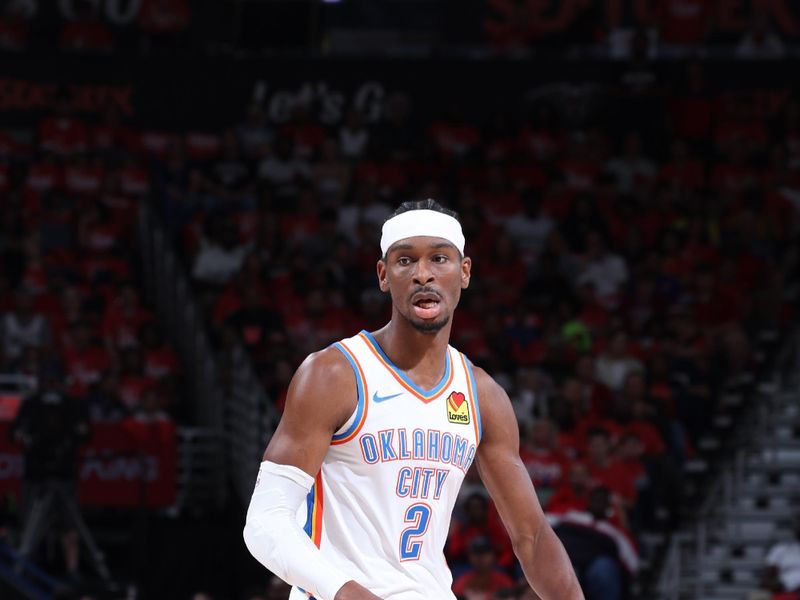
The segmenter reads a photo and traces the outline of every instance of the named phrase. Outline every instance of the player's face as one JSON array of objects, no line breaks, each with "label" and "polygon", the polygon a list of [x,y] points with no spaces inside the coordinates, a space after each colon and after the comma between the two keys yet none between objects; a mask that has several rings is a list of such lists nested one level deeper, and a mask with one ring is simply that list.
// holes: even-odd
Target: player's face
[{"label": "player's face", "polygon": [[461,290],[467,288],[470,278],[471,260],[467,257],[462,258],[457,248],[446,239],[434,237],[419,236],[401,240],[390,247],[384,260],[378,261],[377,267],[380,289],[391,294],[394,310],[419,331],[433,333],[443,328],[449,321],[460,298]]}]

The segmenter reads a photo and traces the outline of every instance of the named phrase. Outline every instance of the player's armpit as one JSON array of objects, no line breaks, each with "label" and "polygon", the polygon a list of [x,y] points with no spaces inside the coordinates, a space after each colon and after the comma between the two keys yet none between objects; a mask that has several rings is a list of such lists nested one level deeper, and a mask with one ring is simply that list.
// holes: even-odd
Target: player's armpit
[{"label": "player's armpit", "polygon": [[529,584],[542,600],[583,600],[583,595],[566,552],[547,521],[539,502],[529,475],[519,456],[519,429],[511,404],[505,391],[481,369],[474,369],[483,426],[483,434],[477,455],[479,473],[496,506],[511,539],[515,554],[519,560]]},{"label": "player's armpit", "polygon": [[318,471],[330,444],[332,435],[350,416],[356,408],[357,396],[355,375],[341,352],[333,346],[309,356],[299,367],[290,384],[283,416],[264,454],[264,460],[297,467],[314,477]]}]

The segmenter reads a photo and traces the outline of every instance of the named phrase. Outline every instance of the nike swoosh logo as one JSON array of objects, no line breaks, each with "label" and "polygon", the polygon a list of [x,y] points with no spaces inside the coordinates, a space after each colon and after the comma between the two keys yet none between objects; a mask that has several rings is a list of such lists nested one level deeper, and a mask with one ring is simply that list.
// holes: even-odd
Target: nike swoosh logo
[{"label": "nike swoosh logo", "polygon": [[386,401],[396,397],[402,395],[402,392],[391,395],[385,396],[379,396],[376,391],[373,395],[373,402],[378,403]]}]

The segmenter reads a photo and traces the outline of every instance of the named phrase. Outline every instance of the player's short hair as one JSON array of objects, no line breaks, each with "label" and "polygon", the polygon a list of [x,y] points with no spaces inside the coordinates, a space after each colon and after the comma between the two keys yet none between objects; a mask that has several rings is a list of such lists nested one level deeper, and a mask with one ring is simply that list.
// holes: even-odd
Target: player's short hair
[{"label": "player's short hair", "polygon": [[[441,213],[451,217],[460,222],[459,216],[457,212],[444,207],[440,203],[433,199],[429,199],[419,200],[405,201],[390,215],[384,221],[384,223],[401,214],[416,210],[429,210]],[[381,260],[386,261],[386,254],[382,255]],[[464,257],[459,250],[459,255],[462,259]]]},{"label": "player's short hair", "polygon": [[446,208],[435,200],[430,198],[425,200],[405,201],[383,222],[385,222],[401,214],[415,210],[430,210],[450,216],[460,221],[457,212]]}]

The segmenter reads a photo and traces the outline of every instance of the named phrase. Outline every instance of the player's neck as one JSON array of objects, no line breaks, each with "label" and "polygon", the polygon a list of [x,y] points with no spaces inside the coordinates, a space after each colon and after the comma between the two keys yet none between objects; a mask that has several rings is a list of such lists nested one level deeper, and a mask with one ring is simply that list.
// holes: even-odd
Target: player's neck
[{"label": "player's neck", "polygon": [[428,333],[420,332],[404,319],[394,316],[389,323],[374,334],[375,339],[392,362],[411,377],[417,385],[426,389],[434,387],[439,381],[444,373],[446,366],[446,349],[449,342],[451,323],[446,324],[442,329],[434,333]]}]

